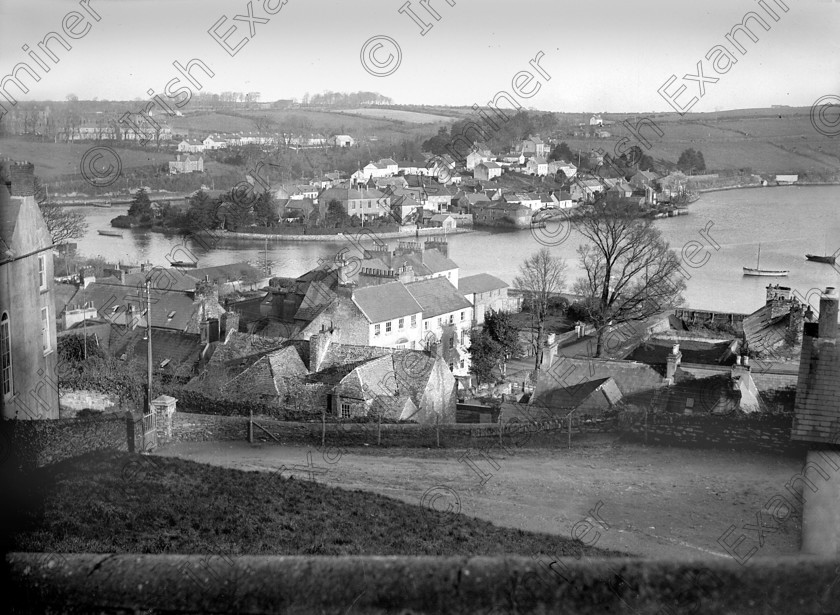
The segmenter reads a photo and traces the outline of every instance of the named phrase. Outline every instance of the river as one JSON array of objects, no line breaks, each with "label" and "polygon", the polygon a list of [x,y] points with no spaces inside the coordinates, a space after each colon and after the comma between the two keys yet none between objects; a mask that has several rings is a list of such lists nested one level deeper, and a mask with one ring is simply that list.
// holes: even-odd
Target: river
[{"label": "river", "polygon": [[[690,206],[690,215],[655,221],[673,248],[679,251],[691,240],[705,244],[709,257],[706,264],[695,269],[687,268],[691,275],[685,294],[685,305],[698,309],[749,313],[764,304],[765,287],[769,283],[791,286],[806,295],[809,289],[840,285],[840,267],[805,261],[805,253],[832,253],[840,248],[840,186],[792,186],[735,190],[703,194],[700,200]],[[487,272],[511,283],[523,259],[542,246],[529,231],[481,231],[449,237],[450,257],[460,265],[462,275]],[[99,236],[97,230],[110,229],[109,220],[126,211],[127,207],[100,208],[77,207],[88,218],[89,229],[85,237],[78,241],[79,252],[87,256],[100,255],[114,261],[147,261],[165,266],[167,254],[182,241],[179,237],[137,230],[125,230],[123,238]],[[350,245],[345,242],[273,242],[268,243],[269,259],[274,262],[273,274],[294,277],[318,265],[319,258],[331,258],[339,249]],[[245,261],[256,262],[262,258],[264,243],[258,240],[226,240],[221,241],[210,251],[191,245],[191,249],[203,266]],[[573,230],[563,242],[550,246],[551,252],[567,260],[570,281],[580,275],[576,252],[582,238]],[[742,266],[755,266],[760,241],[762,268],[790,269],[788,278],[744,277]],[[708,236],[721,247],[717,251],[699,233],[711,222]],[[693,262],[700,262],[707,251],[693,255]]]}]

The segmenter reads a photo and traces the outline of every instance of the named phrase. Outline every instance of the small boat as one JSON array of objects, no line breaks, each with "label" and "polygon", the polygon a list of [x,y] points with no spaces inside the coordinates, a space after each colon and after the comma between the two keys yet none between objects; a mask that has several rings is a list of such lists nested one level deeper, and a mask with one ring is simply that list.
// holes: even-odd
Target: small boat
[{"label": "small boat", "polygon": [[122,232],[118,231],[108,230],[98,230],[98,235],[117,237],[123,237],[123,236]]},{"label": "small boat", "polygon": [[755,268],[743,267],[743,275],[748,276],[778,277],[788,276],[789,270],[783,270],[761,269],[760,266],[760,252],[761,244],[759,244],[758,253],[757,264]]},{"label": "small boat", "polygon": [[806,259],[810,261],[824,263],[834,265],[836,261],[836,257],[833,255],[826,255],[822,256],[809,254],[806,254]]},{"label": "small boat", "polygon": [[197,268],[198,264],[197,262],[187,261],[171,261],[171,267],[176,268]]}]

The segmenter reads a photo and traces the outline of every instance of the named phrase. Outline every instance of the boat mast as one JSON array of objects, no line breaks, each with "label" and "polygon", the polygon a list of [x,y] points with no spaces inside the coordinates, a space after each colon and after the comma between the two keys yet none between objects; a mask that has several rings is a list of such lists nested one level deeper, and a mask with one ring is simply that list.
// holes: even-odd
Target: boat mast
[{"label": "boat mast", "polygon": [[757,265],[756,269],[760,269],[760,257],[761,243],[759,243],[758,248]]}]

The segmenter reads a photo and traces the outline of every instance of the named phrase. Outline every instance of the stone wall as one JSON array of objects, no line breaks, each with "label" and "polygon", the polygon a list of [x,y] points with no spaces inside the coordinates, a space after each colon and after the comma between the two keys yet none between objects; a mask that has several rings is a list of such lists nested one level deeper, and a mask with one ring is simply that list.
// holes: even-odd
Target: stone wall
[{"label": "stone wall", "polygon": [[8,609],[16,613],[164,612],[169,613],[239,612],[256,614],[291,613],[416,613],[548,613],[580,615],[646,613],[740,613],[746,615],[773,613],[817,614],[835,612],[840,599],[837,571],[840,559],[799,557],[757,558],[746,567],[729,557],[700,561],[673,562],[632,558],[516,557],[242,556],[150,554],[80,554],[10,553],[6,558],[9,580],[16,591],[7,598]]},{"label": "stone wall", "polygon": [[111,395],[97,391],[83,390],[65,390],[61,389],[59,393],[59,406],[63,417],[68,413],[73,413],[86,408],[100,411],[111,412],[117,409],[117,402]]},{"label": "stone wall", "polygon": [[791,441],[791,431],[793,419],[792,415],[765,415],[757,417],[693,416],[682,416],[648,415],[647,419],[643,416],[624,417],[621,428],[629,439],[646,443],[699,448],[731,448],[757,450],[783,454],[800,454],[804,450],[802,446]]},{"label": "stone wall", "polygon": [[4,447],[8,447],[8,455],[12,457],[16,466],[27,468],[40,467],[96,450],[109,449],[128,451],[127,424],[125,415],[109,415],[102,417],[87,419],[64,419],[33,421],[13,421],[7,420],[0,422],[0,436]]}]

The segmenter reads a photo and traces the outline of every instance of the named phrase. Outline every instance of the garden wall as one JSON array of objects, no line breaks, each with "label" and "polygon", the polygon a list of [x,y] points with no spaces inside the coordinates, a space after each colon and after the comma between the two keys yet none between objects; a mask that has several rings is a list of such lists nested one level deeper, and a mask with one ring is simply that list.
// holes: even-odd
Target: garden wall
[{"label": "garden wall", "polygon": [[128,451],[127,424],[126,415],[109,415],[95,418],[21,421],[0,421],[0,435],[5,456],[11,457],[16,467],[32,468],[44,466],[93,451],[104,449]]},{"label": "garden wall", "polygon": [[691,416],[673,415],[675,416],[649,415],[646,420],[644,416],[624,417],[621,429],[630,439],[651,444],[658,444],[699,448],[714,448],[758,450],[782,454],[801,454],[806,448],[800,443],[791,442],[791,432],[793,419],[792,415],[766,415],[759,417]]}]

